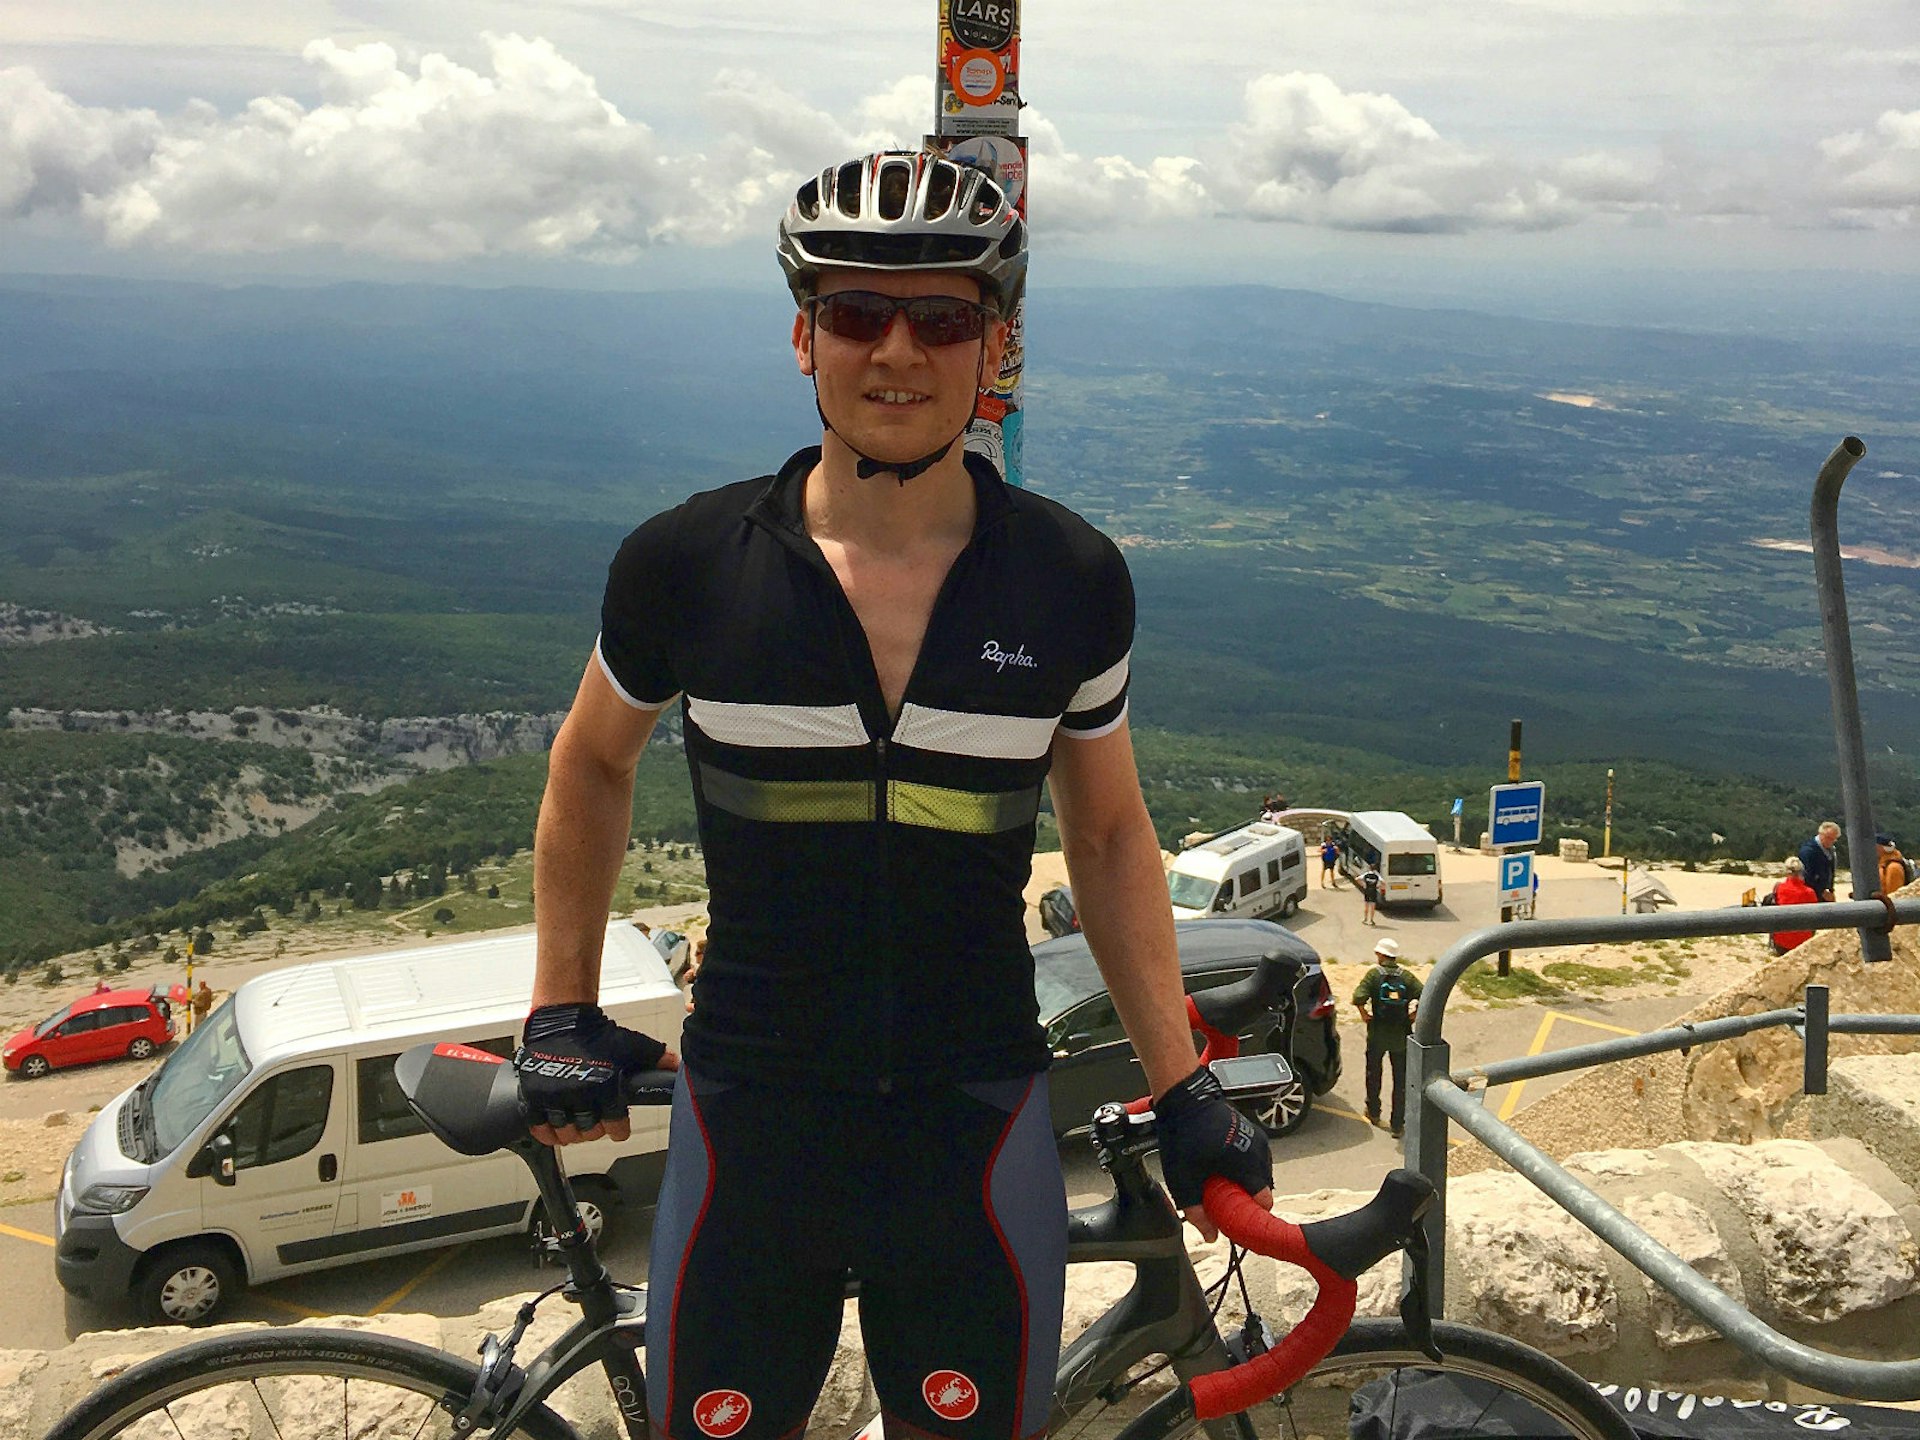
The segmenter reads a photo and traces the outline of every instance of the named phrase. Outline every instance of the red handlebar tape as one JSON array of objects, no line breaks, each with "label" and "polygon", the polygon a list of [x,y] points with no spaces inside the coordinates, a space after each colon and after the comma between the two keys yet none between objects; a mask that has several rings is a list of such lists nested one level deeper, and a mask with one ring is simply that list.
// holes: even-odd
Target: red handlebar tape
[{"label": "red handlebar tape", "polygon": [[1310,1251],[1298,1225],[1277,1218],[1257,1205],[1247,1192],[1216,1176],[1205,1181],[1204,1206],[1223,1234],[1249,1250],[1299,1266],[1313,1276],[1320,1290],[1309,1312],[1274,1349],[1230,1369],[1196,1377],[1189,1383],[1196,1417],[1203,1421],[1242,1411],[1293,1386],[1336,1346],[1352,1320],[1356,1304],[1357,1282],[1330,1269]]}]

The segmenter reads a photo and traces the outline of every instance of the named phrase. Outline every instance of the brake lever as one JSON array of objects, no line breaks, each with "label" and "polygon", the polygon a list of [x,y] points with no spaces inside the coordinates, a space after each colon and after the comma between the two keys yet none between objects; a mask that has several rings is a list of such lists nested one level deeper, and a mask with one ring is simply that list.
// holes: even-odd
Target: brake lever
[{"label": "brake lever", "polygon": [[1403,1249],[1413,1271],[1403,1291],[1400,1306],[1400,1318],[1412,1345],[1438,1363],[1444,1358],[1434,1339],[1428,1282],[1429,1241],[1423,1223],[1413,1233]]}]

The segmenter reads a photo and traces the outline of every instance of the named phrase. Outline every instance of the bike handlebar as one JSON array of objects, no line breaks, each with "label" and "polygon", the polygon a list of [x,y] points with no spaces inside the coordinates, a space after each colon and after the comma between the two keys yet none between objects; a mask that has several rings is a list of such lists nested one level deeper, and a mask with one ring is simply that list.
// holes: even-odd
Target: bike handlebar
[{"label": "bike handlebar", "polygon": [[1377,1195],[1357,1211],[1302,1225],[1283,1220],[1258,1206],[1246,1191],[1216,1176],[1205,1181],[1204,1203],[1209,1216],[1231,1240],[1254,1252],[1300,1266],[1317,1282],[1318,1294],[1308,1313],[1275,1348],[1226,1370],[1194,1377],[1188,1385],[1195,1416],[1204,1421],[1240,1412],[1293,1386],[1336,1346],[1355,1314],[1358,1274],[1407,1245],[1434,1195],[1433,1185],[1417,1172],[1397,1168],[1386,1177]]}]

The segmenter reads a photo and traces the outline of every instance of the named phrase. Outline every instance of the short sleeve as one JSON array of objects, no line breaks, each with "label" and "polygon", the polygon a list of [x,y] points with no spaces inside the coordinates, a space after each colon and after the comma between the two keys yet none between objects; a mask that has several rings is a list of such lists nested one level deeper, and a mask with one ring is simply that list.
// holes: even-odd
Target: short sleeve
[{"label": "short sleeve", "polygon": [[672,666],[670,639],[673,621],[671,581],[679,571],[672,545],[679,509],[656,514],[626,537],[609,568],[596,653],[603,672],[624,700],[637,709],[658,710],[670,702],[683,688]]},{"label": "short sleeve", "polygon": [[1089,617],[1084,676],[1060,722],[1060,730],[1075,738],[1090,739],[1105,735],[1120,726],[1126,714],[1130,676],[1130,658],[1135,626],[1135,596],[1128,567],[1118,547],[1102,535],[1098,563],[1090,568],[1087,593],[1082,599],[1082,613]]}]

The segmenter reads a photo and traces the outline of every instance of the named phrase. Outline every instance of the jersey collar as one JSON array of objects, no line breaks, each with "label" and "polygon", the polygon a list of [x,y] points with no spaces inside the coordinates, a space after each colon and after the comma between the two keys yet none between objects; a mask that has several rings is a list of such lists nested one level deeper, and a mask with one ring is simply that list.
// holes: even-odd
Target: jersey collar
[{"label": "jersey collar", "polygon": [[[803,512],[804,481],[821,458],[821,448],[815,445],[796,452],[781,468],[748,513],[751,518],[789,535],[806,536]],[[990,461],[983,456],[968,451],[963,460],[975,486],[976,514],[973,534],[977,536],[1010,514],[1014,506],[1007,487]]]}]

